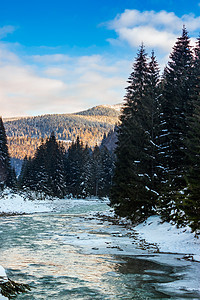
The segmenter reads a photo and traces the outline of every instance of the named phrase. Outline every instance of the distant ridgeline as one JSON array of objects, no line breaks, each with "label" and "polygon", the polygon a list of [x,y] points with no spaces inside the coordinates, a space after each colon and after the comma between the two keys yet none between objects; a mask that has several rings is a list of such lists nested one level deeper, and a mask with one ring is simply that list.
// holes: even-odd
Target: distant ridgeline
[{"label": "distant ridgeline", "polygon": [[5,119],[4,123],[8,140],[8,145],[11,158],[17,161],[16,159],[24,159],[25,156],[29,157],[29,156],[33,157],[36,149],[41,143],[41,138],[45,138],[50,136],[53,131],[57,139],[63,141],[65,147],[67,150],[72,141],[75,141],[77,135],[84,144],[88,144],[89,147],[93,147],[97,144],[99,145],[105,136],[109,131],[114,129],[115,124],[117,123],[121,105],[120,104],[111,106],[107,105],[97,106],[82,112],[71,114],[56,114],[31,117]]}]

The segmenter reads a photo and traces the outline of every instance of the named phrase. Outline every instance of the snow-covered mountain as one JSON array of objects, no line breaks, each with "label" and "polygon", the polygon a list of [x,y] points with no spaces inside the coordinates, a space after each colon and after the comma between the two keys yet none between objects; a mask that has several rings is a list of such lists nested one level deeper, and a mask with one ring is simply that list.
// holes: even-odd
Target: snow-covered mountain
[{"label": "snow-covered mountain", "polygon": [[115,110],[119,112],[120,112],[121,109],[123,105],[123,103],[118,103],[120,104],[110,105],[102,105],[103,107],[107,107]]}]

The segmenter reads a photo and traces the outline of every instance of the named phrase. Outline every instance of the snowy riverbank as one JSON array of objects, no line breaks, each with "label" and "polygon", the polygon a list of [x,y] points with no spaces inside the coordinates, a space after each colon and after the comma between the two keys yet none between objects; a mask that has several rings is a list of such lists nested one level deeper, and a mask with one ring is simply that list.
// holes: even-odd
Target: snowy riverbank
[{"label": "snowy riverbank", "polygon": [[[200,250],[200,239],[195,238],[194,233],[192,233],[189,227],[179,228],[167,222],[162,223],[159,216],[153,216],[137,226],[130,226],[130,222],[123,218],[119,223],[124,224],[128,223],[129,225],[127,230],[130,236],[137,236],[137,240],[143,241],[143,244],[147,243],[151,245],[160,252],[184,254],[185,259],[191,260],[200,261],[199,248]],[[67,199],[63,200],[57,199],[53,200],[49,199],[41,200],[31,200],[24,194],[13,193],[8,190],[6,190],[0,200],[0,215],[7,214],[37,213],[59,211],[73,201],[74,211],[76,206],[87,205],[90,200],[82,200],[84,199],[72,200]],[[104,215],[113,216],[113,213],[109,211],[109,206],[107,211],[99,214]],[[96,198],[95,201],[99,201]]]},{"label": "snowy riverbank", "polygon": [[181,228],[177,228],[176,226],[166,222],[161,222],[160,216],[151,216],[144,222],[135,227],[134,228],[141,238],[145,239],[149,243],[156,243],[160,252],[167,252],[172,253],[185,254],[185,259],[199,261],[200,263],[200,257],[199,253],[200,245],[200,239],[195,238],[195,234],[191,233],[191,229],[188,227]]},{"label": "snowy riverbank", "polygon": [[118,224],[127,228],[128,235],[136,240],[140,248],[155,252],[164,253],[182,254],[184,259],[192,261],[200,262],[200,257],[199,253],[200,245],[200,238],[195,236],[195,233],[191,233],[191,228],[187,226],[187,227],[178,228],[170,223],[162,221],[160,217],[156,215],[150,217],[144,222],[136,226],[133,226],[130,221],[125,218],[115,217],[113,211],[108,211],[97,215],[103,220],[109,220],[115,224]]},{"label": "snowy riverbank", "polygon": [[16,214],[44,212],[50,212],[52,209],[46,205],[44,200],[34,200],[36,201],[31,200],[28,197],[25,193],[18,194],[10,191],[11,190],[7,189],[0,195],[0,215],[5,214]]}]

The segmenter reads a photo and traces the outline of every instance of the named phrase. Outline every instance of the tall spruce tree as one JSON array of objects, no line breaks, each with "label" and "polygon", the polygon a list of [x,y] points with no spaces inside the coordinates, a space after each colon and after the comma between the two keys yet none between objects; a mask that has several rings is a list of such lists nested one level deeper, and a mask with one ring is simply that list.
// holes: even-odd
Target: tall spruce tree
[{"label": "tall spruce tree", "polygon": [[102,158],[100,150],[100,146],[99,148],[97,144],[94,148],[92,155],[91,162],[91,170],[92,174],[91,183],[91,195],[93,195],[99,197],[103,197],[103,175],[104,175],[103,171]]},{"label": "tall spruce tree", "polygon": [[25,157],[22,166],[20,174],[18,178],[18,183],[20,188],[25,189],[34,189],[35,184],[34,181],[35,178],[34,177],[35,173],[33,167],[32,159],[29,157],[28,159],[26,155]]},{"label": "tall spruce tree", "polygon": [[116,213],[122,216],[128,216],[134,221],[139,221],[145,219],[151,214],[155,204],[155,199],[158,195],[152,189],[152,176],[154,176],[153,165],[155,160],[153,150],[154,142],[152,141],[154,133],[154,126],[155,106],[153,102],[156,95],[154,89],[157,85],[158,67],[153,53],[150,66],[149,67],[145,50],[143,44],[138,53],[133,67],[133,71],[128,80],[129,85],[127,88],[127,93],[125,98],[125,102],[120,119],[121,123],[118,128],[118,139],[116,151],[116,163],[111,192],[111,205],[114,206]]},{"label": "tall spruce tree", "polygon": [[151,58],[149,64],[149,71],[148,94],[148,108],[150,112],[150,119],[148,124],[149,142],[148,150],[148,154],[151,158],[151,167],[149,175],[150,178],[149,187],[152,192],[152,200],[155,201],[157,200],[160,191],[159,172],[160,174],[158,154],[159,150],[159,142],[160,120],[160,102],[161,96],[160,71],[159,66],[155,56],[154,51],[152,51]]},{"label": "tall spruce tree", "polygon": [[72,143],[68,150],[65,167],[66,169],[66,175],[67,193],[70,194],[70,193],[75,197],[80,197],[82,190],[81,184],[82,182],[81,174],[83,173],[84,161],[83,157],[84,153],[84,148],[83,144],[80,140],[78,136],[76,140],[76,141]]},{"label": "tall spruce tree", "polygon": [[187,187],[182,194],[182,207],[181,207],[185,214],[181,221],[188,221],[193,231],[200,230],[200,174],[200,38],[198,38],[196,44],[194,51],[194,56],[193,73],[194,79],[192,100],[193,108],[193,115],[188,117],[189,124],[188,137],[186,141],[186,154],[188,158],[189,162],[189,167],[185,177],[187,182]]},{"label": "tall spruce tree", "polygon": [[7,142],[7,138],[3,122],[2,118],[0,116],[0,187],[2,190],[5,186],[12,187],[13,187],[15,183],[15,173],[11,167],[10,158],[10,156],[8,150]]},{"label": "tall spruce tree", "polygon": [[45,146],[46,155],[45,159],[46,169],[49,176],[49,182],[50,190],[52,191],[52,195],[61,198],[66,194],[66,176],[65,172],[64,161],[65,151],[61,144],[57,142],[55,136],[53,131],[49,139],[47,139]]},{"label": "tall spruce tree", "polygon": [[180,197],[182,201],[181,200],[181,205],[179,204],[180,209],[185,212],[181,217],[180,224],[185,222],[189,223],[189,224],[193,231],[200,230],[200,171],[200,97],[198,97],[198,104],[195,108],[193,118],[190,119],[190,130],[188,136],[188,150],[187,154],[189,158],[189,162],[190,164],[186,175],[185,175],[187,183],[187,189],[186,187]]},{"label": "tall spruce tree", "polygon": [[161,211],[163,219],[168,221],[172,218],[175,222],[179,217],[179,209],[178,209],[181,191],[186,185],[184,174],[187,172],[187,152],[185,140],[186,140],[188,131],[188,116],[192,114],[192,109],[191,96],[193,92],[193,77],[192,73],[193,57],[188,34],[186,28],[183,26],[182,35],[177,40],[177,41],[170,56],[170,60],[164,71],[163,82],[163,92],[161,112],[160,150],[159,152],[161,172],[162,194],[160,198]]},{"label": "tall spruce tree", "polygon": [[100,148],[100,152],[102,168],[102,175],[101,186],[102,184],[101,191],[101,197],[108,197],[110,194],[110,190],[112,182],[113,173],[114,167],[114,155],[110,152],[108,151],[107,147],[103,146],[101,147]]},{"label": "tall spruce tree", "polygon": [[92,164],[91,149],[89,149],[87,145],[86,145],[84,149],[83,148],[81,167],[82,165],[80,176],[80,188],[79,195],[83,198],[85,198],[92,195]]},{"label": "tall spruce tree", "polygon": [[46,144],[42,139],[42,142],[40,146],[37,149],[33,159],[32,164],[34,165],[33,174],[31,175],[34,175],[34,179],[35,185],[34,183],[33,189],[38,192],[43,192],[50,195],[52,194],[50,183],[50,180],[47,168],[47,157]]}]

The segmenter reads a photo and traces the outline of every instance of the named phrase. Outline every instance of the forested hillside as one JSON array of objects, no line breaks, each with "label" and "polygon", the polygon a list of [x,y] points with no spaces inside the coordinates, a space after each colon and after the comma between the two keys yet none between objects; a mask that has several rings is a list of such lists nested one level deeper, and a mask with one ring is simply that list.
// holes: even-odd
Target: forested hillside
[{"label": "forested hillside", "polygon": [[84,144],[88,144],[89,147],[93,147],[97,144],[100,144],[103,138],[110,130],[114,129],[115,124],[118,122],[119,110],[120,105],[112,106],[105,106],[101,105],[82,112],[73,114],[58,114],[19,118],[5,119],[4,121],[8,142],[9,151],[12,158],[22,159],[26,156],[33,156],[37,148],[41,143],[41,139],[51,135],[53,131],[57,139],[63,141],[66,148],[68,148],[71,142],[75,140],[78,135]]}]

